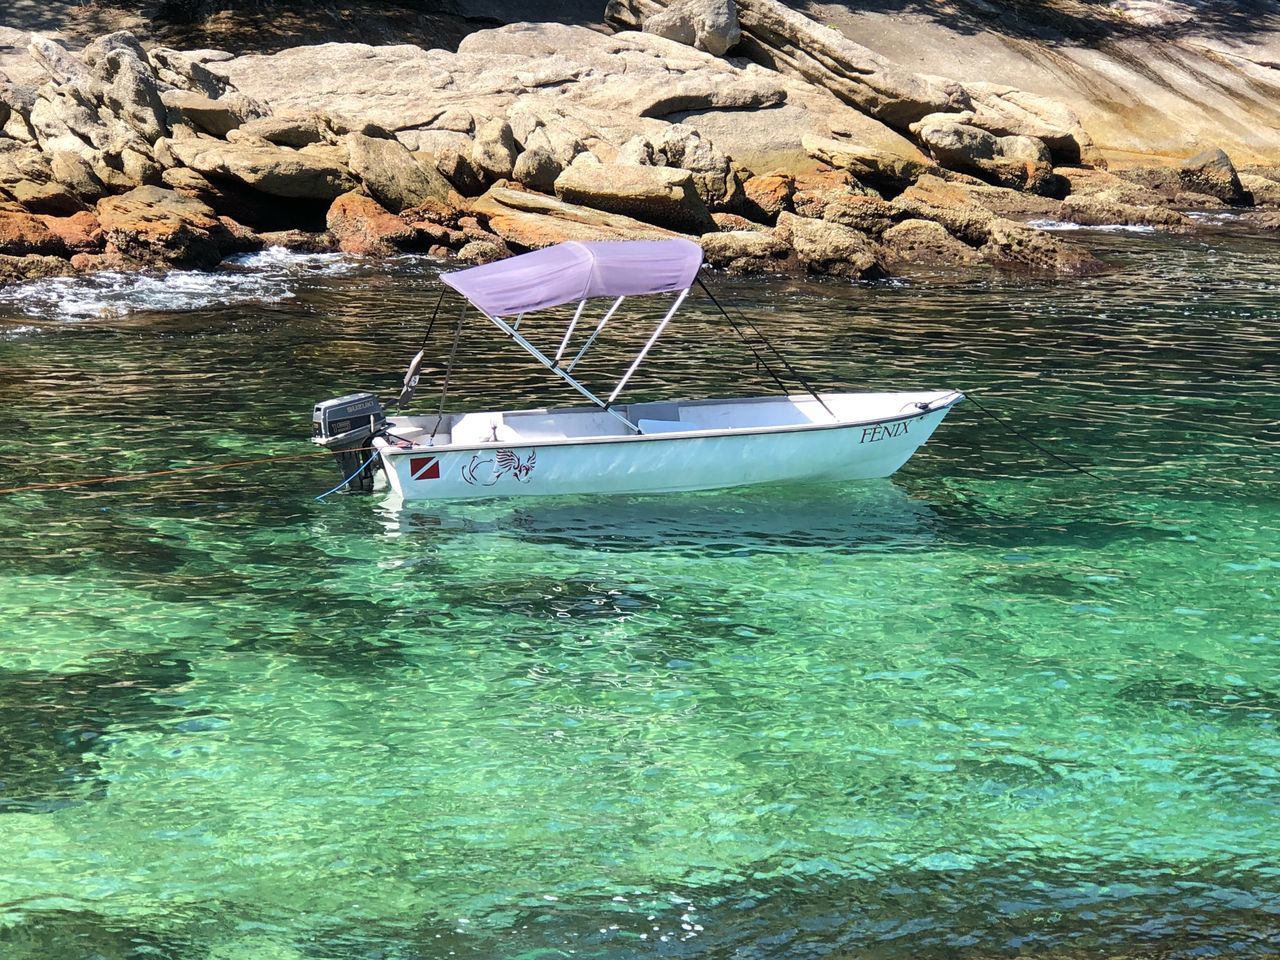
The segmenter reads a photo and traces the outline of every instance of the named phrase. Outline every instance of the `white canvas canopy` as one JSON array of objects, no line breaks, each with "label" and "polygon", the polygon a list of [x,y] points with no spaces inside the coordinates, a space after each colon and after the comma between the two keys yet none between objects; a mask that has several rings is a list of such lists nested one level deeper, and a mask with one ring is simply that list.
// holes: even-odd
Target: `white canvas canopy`
[{"label": "white canvas canopy", "polygon": [[654,241],[567,242],[496,262],[440,275],[442,280],[491,318],[514,316],[592,298],[630,296],[687,290],[693,283],[702,262],[702,249],[693,241],[678,239]]}]

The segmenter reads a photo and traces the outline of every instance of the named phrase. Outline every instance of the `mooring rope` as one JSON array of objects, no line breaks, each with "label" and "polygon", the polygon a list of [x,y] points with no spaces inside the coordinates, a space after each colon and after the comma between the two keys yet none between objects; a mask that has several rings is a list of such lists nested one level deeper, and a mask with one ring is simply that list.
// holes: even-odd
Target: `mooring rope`
[{"label": "mooring rope", "polygon": [[[277,456],[154,471],[96,477],[69,481],[57,481],[34,483],[0,489],[0,495],[39,490],[52,490],[94,485],[116,483],[189,473],[215,472],[220,470],[276,462],[296,460],[331,454],[329,450],[315,450],[307,453]],[[351,448],[355,451],[373,450],[373,447]]]},{"label": "mooring rope", "polygon": [[967,399],[973,402],[980,411],[1012,435],[1022,440],[1046,456],[1058,462],[1071,469],[1101,482],[1105,482],[1103,478],[1081,466],[1060,456],[1043,446],[991,411],[971,392],[965,391],[964,394]]},{"label": "mooring rope", "polygon": [[370,457],[361,464],[359,468],[333,488],[314,498],[314,500],[319,502],[344,487],[357,477],[372,463],[377,459],[380,453],[379,449],[374,449]]}]

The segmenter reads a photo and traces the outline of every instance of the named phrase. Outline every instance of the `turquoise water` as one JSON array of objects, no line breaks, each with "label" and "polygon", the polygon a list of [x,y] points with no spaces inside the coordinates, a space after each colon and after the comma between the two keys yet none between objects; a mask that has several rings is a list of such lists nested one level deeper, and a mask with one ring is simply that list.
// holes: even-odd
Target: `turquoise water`
[{"label": "turquoise water", "polygon": [[[327,457],[308,457],[140,483],[9,494],[0,501],[0,957],[247,958],[732,957],[1258,956],[1280,952],[1280,333],[1276,244],[1259,238],[1095,235],[1090,241],[1121,268],[1111,276],[1072,285],[954,277],[876,285],[722,282],[822,385],[862,389],[964,388],[1102,480],[1050,465],[966,403],[892,482],[663,497],[402,509],[379,498],[311,499],[338,479]],[[5,486],[306,453],[311,402],[355,387],[391,392],[421,337],[438,265],[416,258],[387,265],[267,255],[215,274],[55,283],[0,292],[0,458]],[[632,398],[753,392],[767,384],[701,307],[666,343]],[[460,408],[566,399],[498,338],[475,326],[465,334],[451,396]],[[616,370],[625,338],[588,375]]]}]

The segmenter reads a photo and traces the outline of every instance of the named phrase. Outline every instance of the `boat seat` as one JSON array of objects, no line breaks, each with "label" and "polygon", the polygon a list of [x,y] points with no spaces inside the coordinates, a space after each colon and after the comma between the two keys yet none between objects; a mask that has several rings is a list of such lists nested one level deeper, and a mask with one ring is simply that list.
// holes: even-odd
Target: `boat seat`
[{"label": "boat seat", "polygon": [[627,419],[638,425],[641,418],[655,421],[663,421],[678,422],[680,418],[679,404],[672,402],[646,402],[629,404],[625,412]]},{"label": "boat seat", "polygon": [[703,430],[707,428],[700,425],[676,420],[640,419],[636,422],[642,434],[652,434],[686,432]]},{"label": "boat seat", "polygon": [[504,422],[504,417],[501,412],[466,413],[456,419],[452,425],[450,443],[456,445],[470,445],[484,443],[519,443],[522,438],[518,433]]}]

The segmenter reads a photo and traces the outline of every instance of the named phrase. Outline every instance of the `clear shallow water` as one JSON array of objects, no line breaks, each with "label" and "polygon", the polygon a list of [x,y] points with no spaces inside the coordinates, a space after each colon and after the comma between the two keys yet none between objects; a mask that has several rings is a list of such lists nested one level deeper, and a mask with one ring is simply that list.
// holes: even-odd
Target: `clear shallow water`
[{"label": "clear shallow water", "polygon": [[[1124,268],[1113,276],[1067,285],[956,278],[859,288],[788,281],[723,283],[820,383],[858,388],[966,388],[1105,482],[1058,470],[963,404],[892,483],[629,499],[404,510],[376,499],[310,499],[338,479],[327,457],[306,458],[149,483],[8,495],[0,507],[0,955],[198,958],[725,957],[1101,955],[1262,956],[1280,951],[1280,457],[1280,290],[1273,244],[1244,238],[1178,239],[1109,235],[1090,240]],[[392,391],[434,301],[434,263],[410,258],[385,266],[269,255],[208,275],[5,290],[0,297],[0,399],[10,427],[0,446],[5,485],[304,453],[311,401],[356,387]],[[738,393],[765,385],[708,315],[673,334],[633,397]],[[476,326],[464,336],[453,396],[461,407],[538,401],[545,380],[499,340]]]}]

